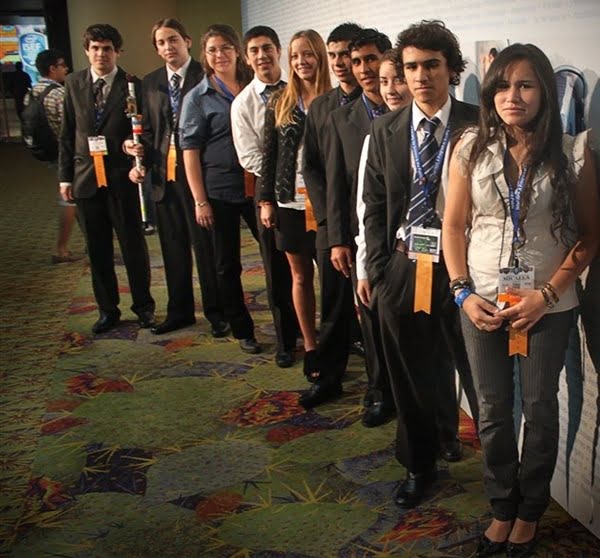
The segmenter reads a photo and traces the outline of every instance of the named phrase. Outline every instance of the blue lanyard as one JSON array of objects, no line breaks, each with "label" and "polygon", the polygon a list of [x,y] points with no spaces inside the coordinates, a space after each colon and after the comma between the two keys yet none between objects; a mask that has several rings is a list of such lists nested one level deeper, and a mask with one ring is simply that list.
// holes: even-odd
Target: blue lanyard
[{"label": "blue lanyard", "polygon": [[410,126],[410,141],[418,180],[421,184],[426,197],[429,197],[432,186],[436,185],[440,178],[446,151],[449,143],[450,135],[450,125],[449,121],[444,132],[441,144],[435,160],[433,169],[429,176],[425,176],[423,165],[420,156],[416,132],[414,126]]},{"label": "blue lanyard", "polygon": [[[524,189],[529,169],[524,163],[516,185],[513,189],[508,181],[509,204],[512,222],[513,222],[513,245],[517,244],[520,240],[519,233],[520,209],[521,205],[522,193]],[[506,162],[506,154],[505,156],[505,164]]]},{"label": "blue lanyard", "polygon": [[224,82],[215,74],[213,74],[215,81],[221,89],[226,99],[231,103],[236,98],[233,94],[228,88]]},{"label": "blue lanyard", "polygon": [[367,111],[368,116],[370,121],[373,121],[375,117],[373,113],[373,109],[371,108],[369,103],[364,93],[362,93],[361,96],[364,105]]}]

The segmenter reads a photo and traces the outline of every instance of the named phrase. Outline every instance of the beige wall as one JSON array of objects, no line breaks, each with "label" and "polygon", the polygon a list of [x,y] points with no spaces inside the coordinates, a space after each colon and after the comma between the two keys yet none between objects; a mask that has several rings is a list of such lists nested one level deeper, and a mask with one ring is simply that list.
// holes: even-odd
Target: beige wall
[{"label": "beige wall", "polygon": [[67,0],[74,70],[79,70],[87,67],[87,59],[81,43],[81,36],[86,27],[94,23],[108,23],[120,30],[124,40],[124,48],[118,64],[127,71],[142,76],[158,66],[160,62],[151,43],[150,32],[153,25],[158,19],[175,16],[182,21],[193,38],[192,54],[197,58],[200,35],[210,23],[227,23],[241,31],[241,13],[239,0],[218,0],[214,1],[194,0],[104,0],[100,3],[87,0]]}]

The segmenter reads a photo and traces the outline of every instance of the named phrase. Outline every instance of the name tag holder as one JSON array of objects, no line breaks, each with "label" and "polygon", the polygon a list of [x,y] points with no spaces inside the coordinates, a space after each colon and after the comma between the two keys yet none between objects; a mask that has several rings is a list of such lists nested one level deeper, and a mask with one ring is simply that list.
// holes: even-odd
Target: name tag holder
[{"label": "name tag holder", "polygon": [[431,315],[431,305],[433,282],[433,263],[439,263],[441,247],[441,232],[439,229],[419,227],[412,227],[409,244],[408,257],[416,260],[415,294],[414,299],[414,313],[421,311]]},{"label": "name tag holder", "polygon": [[106,172],[104,162],[104,156],[108,154],[107,144],[105,136],[89,136],[88,139],[89,152],[93,159],[97,185],[98,188],[106,188],[108,184],[106,176]]},{"label": "name tag holder", "polygon": [[[508,288],[519,289],[534,289],[535,268],[524,265],[512,268],[503,268],[499,270],[498,296],[498,300],[500,308],[507,308],[516,304],[521,300],[521,296],[506,292]],[[508,329],[509,337],[508,356],[519,355],[528,356],[528,336],[527,332],[517,331],[510,324]]]}]

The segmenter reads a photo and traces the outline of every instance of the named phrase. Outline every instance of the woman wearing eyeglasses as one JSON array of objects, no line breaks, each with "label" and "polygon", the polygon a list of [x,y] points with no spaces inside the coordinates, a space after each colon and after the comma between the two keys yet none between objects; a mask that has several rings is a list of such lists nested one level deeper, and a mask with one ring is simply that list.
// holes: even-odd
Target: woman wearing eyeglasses
[{"label": "woman wearing eyeglasses", "polygon": [[316,230],[308,230],[306,219],[307,195],[302,173],[302,145],[306,115],[313,99],[331,89],[326,48],[322,38],[316,31],[310,29],[295,33],[288,48],[289,82],[284,89],[273,94],[266,112],[264,137],[265,149],[262,172],[262,184],[259,199],[261,221],[266,228],[276,227],[275,236],[278,249],[285,252],[292,272],[292,297],[303,338],[305,351],[304,372],[309,380],[314,381],[319,372],[316,354],[317,344],[315,318],[315,294],[313,285]]},{"label": "woman wearing eyeglasses", "polygon": [[252,74],[242,58],[240,40],[235,30],[228,25],[216,24],[210,26],[202,38],[201,60],[206,74],[203,80],[184,97],[180,121],[179,134],[187,178],[195,203],[196,220],[200,226],[212,230],[219,288],[224,307],[225,319],[230,323],[233,335],[238,340],[243,351],[252,354],[260,353],[261,349],[255,338],[253,321],[245,304],[241,278],[240,219],[244,219],[256,239],[257,235],[256,221],[252,199],[245,196],[243,170],[238,161],[232,138],[230,116],[231,103],[235,97],[250,81]]}]

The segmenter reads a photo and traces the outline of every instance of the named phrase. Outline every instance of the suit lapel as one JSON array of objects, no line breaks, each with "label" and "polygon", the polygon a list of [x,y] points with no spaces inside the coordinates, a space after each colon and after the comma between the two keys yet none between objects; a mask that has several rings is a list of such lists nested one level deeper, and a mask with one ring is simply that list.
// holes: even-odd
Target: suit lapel
[{"label": "suit lapel", "polygon": [[162,114],[164,121],[168,123],[167,126],[170,130],[171,126],[171,111],[168,81],[168,73],[165,65],[157,77],[157,86],[158,94],[157,98],[158,104],[158,108]]},{"label": "suit lapel", "polygon": [[92,78],[90,68],[82,75],[81,85],[82,99],[84,99],[85,106],[88,107],[87,113],[88,121],[88,130],[95,130],[96,126],[95,113],[95,103],[92,86]]}]

